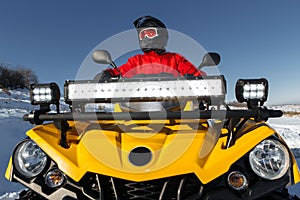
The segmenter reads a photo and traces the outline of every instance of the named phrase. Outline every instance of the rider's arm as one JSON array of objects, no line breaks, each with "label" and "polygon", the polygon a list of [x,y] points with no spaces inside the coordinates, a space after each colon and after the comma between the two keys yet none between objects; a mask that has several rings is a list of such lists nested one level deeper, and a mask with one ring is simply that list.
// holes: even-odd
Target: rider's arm
[{"label": "rider's arm", "polygon": [[178,66],[178,70],[181,75],[185,75],[202,76],[206,76],[206,73],[204,71],[200,70],[199,70],[190,62],[185,58],[182,56],[178,54],[176,54],[177,62]]},{"label": "rider's arm", "polygon": [[112,69],[112,68],[105,70],[108,71],[111,75],[112,77],[122,75],[122,77],[124,77],[128,78],[132,77],[134,73],[134,69],[137,65],[138,55],[129,58],[127,62],[116,69]]}]

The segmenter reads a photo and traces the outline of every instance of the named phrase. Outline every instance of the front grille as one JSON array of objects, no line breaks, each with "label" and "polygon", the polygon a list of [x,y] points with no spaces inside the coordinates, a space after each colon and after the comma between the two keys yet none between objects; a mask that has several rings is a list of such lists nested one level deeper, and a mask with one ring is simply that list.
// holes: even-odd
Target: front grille
[{"label": "front grille", "polygon": [[160,195],[161,192],[160,191],[162,187],[162,185],[161,183],[157,183],[155,186],[153,183],[147,182],[130,182],[124,185],[125,186],[127,195],[126,196],[130,199],[157,199]]},{"label": "front grille", "polygon": [[[164,199],[173,200],[186,199],[198,196],[201,190],[201,184],[198,178],[193,174],[189,174],[171,177],[160,179],[153,180],[140,182],[135,182],[112,177],[88,173],[81,182],[84,189],[83,190],[84,193],[96,199],[113,200],[133,199],[134,200],[140,199],[143,200],[151,200]],[[87,183],[86,180],[90,180]]]}]

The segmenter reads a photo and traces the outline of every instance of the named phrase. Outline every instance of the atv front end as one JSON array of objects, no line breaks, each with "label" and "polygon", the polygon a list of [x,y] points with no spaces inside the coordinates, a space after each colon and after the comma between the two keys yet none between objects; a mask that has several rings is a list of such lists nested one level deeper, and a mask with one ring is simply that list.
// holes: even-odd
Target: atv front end
[{"label": "atv front end", "polygon": [[[71,112],[63,113],[59,111],[59,92],[54,84],[41,84],[32,87],[32,104],[40,105],[40,109],[24,116],[24,119],[38,125],[27,132],[28,138],[18,144],[14,151],[6,173],[6,179],[19,182],[31,190],[20,194],[21,199],[34,199],[38,198],[55,199],[177,199],[284,199],[292,198],[286,191],[286,186],[300,181],[298,167],[292,153],[276,131],[266,123],[269,117],[280,117],[283,113],[278,110],[270,110],[262,106],[266,98],[268,85],[266,79],[246,80],[238,80],[236,92],[239,100],[247,102],[248,110],[231,109],[225,103],[226,85],[223,75],[201,78],[175,78],[137,79],[102,82],[88,81],[67,81],[65,85],[65,102],[70,105]],[[120,109],[113,112],[88,112],[86,105],[102,103],[116,103],[116,107],[125,102],[129,103],[133,101],[138,103],[149,102],[177,102],[182,109],[174,110],[126,112]],[[55,104],[57,113],[49,113],[50,104]],[[188,106],[182,106],[188,102],[193,102]]]}]

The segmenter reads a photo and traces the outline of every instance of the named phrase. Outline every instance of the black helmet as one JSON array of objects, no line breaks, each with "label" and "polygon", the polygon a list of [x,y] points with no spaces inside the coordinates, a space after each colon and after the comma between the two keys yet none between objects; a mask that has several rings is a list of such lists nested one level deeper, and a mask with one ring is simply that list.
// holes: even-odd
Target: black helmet
[{"label": "black helmet", "polygon": [[163,22],[156,18],[151,16],[143,16],[134,21],[134,25],[138,32],[139,38],[139,44],[142,50],[145,52],[149,51],[154,50],[158,53],[162,53],[165,52],[165,49],[167,45],[168,37],[168,32]]}]

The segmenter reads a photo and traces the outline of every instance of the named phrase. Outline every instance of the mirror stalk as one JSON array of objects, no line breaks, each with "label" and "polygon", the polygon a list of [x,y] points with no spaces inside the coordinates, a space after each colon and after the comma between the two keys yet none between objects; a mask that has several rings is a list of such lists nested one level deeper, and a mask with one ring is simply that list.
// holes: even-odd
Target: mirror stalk
[{"label": "mirror stalk", "polygon": [[112,60],[110,64],[114,69],[116,69],[117,70],[119,74],[118,77],[121,78],[122,76],[121,72],[117,66]]},{"label": "mirror stalk", "polygon": [[204,66],[202,62],[198,67],[198,70],[202,69]]}]

